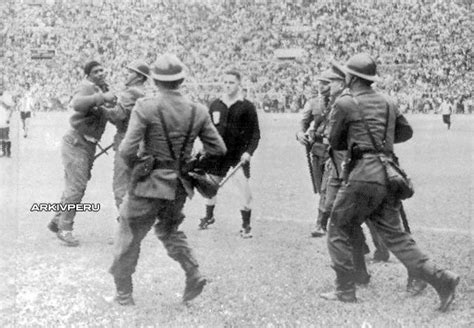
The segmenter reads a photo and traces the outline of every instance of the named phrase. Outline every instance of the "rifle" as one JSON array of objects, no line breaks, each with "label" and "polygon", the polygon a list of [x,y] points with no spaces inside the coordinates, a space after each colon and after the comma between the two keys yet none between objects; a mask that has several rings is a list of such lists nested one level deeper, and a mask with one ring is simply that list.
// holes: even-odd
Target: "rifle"
[{"label": "rifle", "polygon": [[307,165],[309,170],[314,194],[317,194],[318,192],[316,185],[311,158],[311,145],[307,145],[305,148],[306,152]]},{"label": "rifle", "polygon": [[404,209],[403,203],[401,203],[400,208],[400,213],[401,219],[405,232],[407,232],[411,234],[411,230],[408,222],[406,213]]}]

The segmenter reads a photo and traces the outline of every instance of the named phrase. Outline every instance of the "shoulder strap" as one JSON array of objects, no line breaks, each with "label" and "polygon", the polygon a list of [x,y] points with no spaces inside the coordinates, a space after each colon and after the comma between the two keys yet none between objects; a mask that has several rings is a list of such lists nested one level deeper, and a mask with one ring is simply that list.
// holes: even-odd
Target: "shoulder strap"
[{"label": "shoulder strap", "polygon": [[192,105],[191,112],[191,118],[186,135],[180,150],[179,158],[177,158],[175,153],[173,150],[172,144],[169,136],[169,132],[164,119],[162,111],[160,109],[158,112],[161,123],[166,140],[169,150],[171,156],[173,160],[179,160],[179,165],[181,165],[182,160],[184,156],[185,151],[193,126],[195,118],[196,111],[196,107],[193,103]]},{"label": "shoulder strap", "polygon": [[389,121],[389,106],[387,101],[386,108],[386,122],[384,134],[384,137],[382,141],[382,147],[381,147],[376,143],[375,139],[372,134],[370,128],[360,107],[360,105],[357,99],[353,96],[352,98],[356,104],[357,106],[357,110],[371,140],[373,147],[379,152],[384,152],[385,145],[388,127]]}]

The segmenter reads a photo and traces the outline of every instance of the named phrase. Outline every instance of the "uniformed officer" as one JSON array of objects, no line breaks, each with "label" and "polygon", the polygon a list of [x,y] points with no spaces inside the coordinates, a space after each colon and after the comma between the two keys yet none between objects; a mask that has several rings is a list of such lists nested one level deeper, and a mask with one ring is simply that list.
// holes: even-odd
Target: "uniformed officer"
[{"label": "uniformed officer", "polygon": [[[221,181],[228,172],[230,168],[242,163],[242,169],[237,172],[234,178],[239,190],[241,197],[241,209],[242,227],[240,231],[241,238],[252,238],[251,225],[252,195],[250,185],[250,162],[253,155],[258,146],[260,138],[260,131],[257,113],[254,105],[248,100],[244,98],[241,92],[241,76],[239,72],[234,70],[230,70],[224,73],[223,80],[225,94],[211,103],[209,111],[213,122],[223,139],[228,150],[224,157],[211,159],[202,163],[203,167],[211,176],[216,181]],[[215,222],[214,213],[217,198],[214,197],[207,200],[206,209],[206,214],[200,221],[199,228],[204,229]]]},{"label": "uniformed officer", "polygon": [[125,163],[118,151],[119,146],[125,135],[130,117],[131,112],[137,100],[145,96],[145,86],[149,73],[149,67],[144,61],[135,61],[127,65],[128,73],[125,85],[125,90],[118,95],[118,99],[117,106],[108,113],[109,119],[116,127],[117,131],[114,137],[113,148],[115,151],[114,162],[113,185],[114,195],[117,208],[120,206],[126,193],[131,174],[131,170]]},{"label": "uniformed officer", "polygon": [[328,158],[328,145],[324,138],[324,131],[326,127],[328,115],[330,108],[330,84],[333,79],[339,77],[331,70],[327,70],[317,77],[318,85],[318,97],[313,97],[308,100],[302,112],[302,118],[300,122],[300,129],[296,135],[296,139],[307,148],[307,152],[311,153],[311,167],[312,181],[314,184],[314,189],[320,196],[318,210],[318,214],[314,228],[311,232],[312,237],[320,237],[325,235],[327,221],[329,217],[329,213],[324,213],[323,209],[325,200],[326,184],[323,180],[325,164]]},{"label": "uniformed officer", "polygon": [[[403,230],[399,216],[400,200],[387,191],[385,170],[380,161],[381,157],[391,158],[393,151],[393,144],[406,141],[412,137],[413,130],[392,100],[372,88],[372,83],[377,80],[375,61],[368,54],[357,54],[350,58],[345,66],[337,66],[346,73],[346,82],[351,92],[339,98],[335,103],[329,122],[329,141],[334,150],[343,150],[348,149],[351,153],[351,161],[347,165],[347,183],[342,185],[337,195],[332,212],[328,233],[328,246],[336,276],[336,288],[333,292],[321,294],[322,298],[347,302],[355,302],[354,267],[352,252],[353,242],[353,230],[367,219],[371,221],[390,251],[406,266],[408,271],[416,278],[423,279],[434,287],[440,298],[440,310],[445,311],[453,301],[456,287],[461,279],[458,275],[446,270],[440,269],[419,249],[411,235]],[[366,121],[375,141],[384,147],[383,153],[379,153],[374,147],[362,117]]]},{"label": "uniformed officer", "polygon": [[[70,118],[71,129],[64,135],[61,150],[63,163],[65,171],[65,188],[61,198],[61,204],[73,204],[80,203],[84,195],[88,181],[90,177],[97,145],[105,129],[107,121],[107,111],[105,105],[114,105],[116,101],[116,96],[108,90],[105,80],[106,75],[103,66],[95,60],[85,64],[84,71],[86,78],[77,88],[70,105],[74,111]],[[72,231],[76,210],[57,212],[47,227],[57,235],[59,239],[69,246],[79,246],[79,240],[73,236]]]},{"label": "uniformed officer", "polygon": [[203,145],[204,152],[209,155],[223,155],[226,151],[225,144],[213,124],[205,107],[191,102],[178,90],[185,77],[185,66],[175,55],[165,54],[159,56],[152,68],[150,73],[158,89],[157,96],[139,99],[132,111],[128,129],[119,149],[120,153],[126,164],[136,172],[140,172],[141,162],[137,155],[141,143],[143,142],[144,159],[153,158],[147,173],[136,181],[133,172],[131,185],[120,209],[120,225],[116,241],[116,252],[110,272],[114,277],[117,294],[114,300],[122,305],[134,305],[132,294],[132,275],[135,271],[139,255],[141,242],[152,226],[171,258],[180,263],[186,275],[186,285],[183,296],[183,301],[189,301],[201,293],[206,283],[198,268],[198,264],[186,240],[186,235],[177,229],[184,218],[180,215],[187,195],[192,196],[193,192],[191,184],[181,173],[180,169],[183,163],[189,160],[194,140],[199,137]]},{"label": "uniformed officer", "polygon": [[[344,150],[336,150],[329,148],[329,159],[327,160],[323,178],[325,193],[324,203],[320,205],[320,211],[324,218],[322,228],[326,232],[327,224],[327,218],[329,218],[338,191],[343,183],[342,174],[342,165],[348,153]],[[357,247],[353,247],[354,275],[354,282],[361,284],[368,284],[370,280],[370,276],[367,271],[365,259],[364,255],[369,252],[365,237],[361,227],[356,227],[353,232],[355,237],[359,240]],[[332,107],[338,97],[345,92],[350,92],[346,89],[345,78],[345,73],[338,68],[334,60],[331,64],[332,76],[331,76],[329,104]],[[387,261],[389,256],[388,248],[381,242],[380,237],[372,226],[371,222],[365,221],[369,227],[373,242],[376,248],[374,255],[374,259]],[[328,135],[328,124],[324,133],[326,138]]]}]

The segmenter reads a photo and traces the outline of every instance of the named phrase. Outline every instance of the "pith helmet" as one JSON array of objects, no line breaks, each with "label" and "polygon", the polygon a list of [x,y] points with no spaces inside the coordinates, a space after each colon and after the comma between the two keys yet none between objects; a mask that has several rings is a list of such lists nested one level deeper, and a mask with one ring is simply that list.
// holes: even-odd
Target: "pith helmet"
[{"label": "pith helmet", "polygon": [[180,80],[185,78],[185,65],[173,54],[164,54],[160,55],[152,66],[151,71],[151,77],[156,80],[160,81],[169,82]]},{"label": "pith helmet", "polygon": [[150,73],[150,70],[148,66],[145,62],[138,60],[136,61],[135,61],[126,66],[127,68],[140,74],[148,78]]},{"label": "pith helmet", "polygon": [[353,56],[348,60],[344,66],[341,65],[335,62],[331,62],[333,66],[347,74],[348,73],[361,78],[365,80],[372,81],[380,81],[380,77],[376,74],[376,64],[373,58],[369,55],[365,53],[361,53]]}]

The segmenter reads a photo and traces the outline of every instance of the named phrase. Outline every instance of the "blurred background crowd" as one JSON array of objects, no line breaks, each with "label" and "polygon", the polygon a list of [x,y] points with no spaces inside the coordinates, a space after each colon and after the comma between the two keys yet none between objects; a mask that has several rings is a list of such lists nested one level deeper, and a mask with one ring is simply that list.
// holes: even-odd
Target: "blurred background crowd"
[{"label": "blurred background crowd", "polygon": [[[195,100],[206,103],[219,94],[220,74],[228,68],[235,68],[243,73],[246,96],[263,111],[298,112],[315,92],[315,77],[326,68],[331,58],[343,62],[356,52],[368,52],[378,61],[379,74],[385,79],[377,86],[398,98],[403,112],[424,113],[437,112],[442,99],[448,98],[453,103],[456,113],[471,113],[474,109],[472,99],[472,23],[471,1],[345,0],[126,0],[120,1],[104,0],[7,0],[0,4],[2,18],[0,29],[3,78],[8,90],[19,98],[30,85],[39,110],[65,110],[74,89],[84,76],[82,68],[85,62],[96,59],[107,68],[111,89],[119,91],[123,86],[125,65],[134,59],[143,59],[152,64],[158,53],[175,52],[190,70],[185,87]],[[49,53],[51,58],[37,58]]]}]

